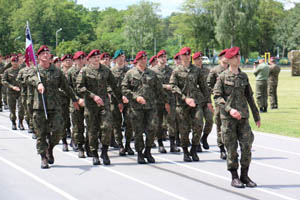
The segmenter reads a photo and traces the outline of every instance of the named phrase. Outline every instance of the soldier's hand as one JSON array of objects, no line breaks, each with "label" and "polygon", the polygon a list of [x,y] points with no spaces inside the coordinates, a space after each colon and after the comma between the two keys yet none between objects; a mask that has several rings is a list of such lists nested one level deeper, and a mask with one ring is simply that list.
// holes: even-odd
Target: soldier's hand
[{"label": "soldier's hand", "polygon": [[166,89],[171,91],[172,90],[172,86],[170,85],[166,85],[165,87]]},{"label": "soldier's hand", "polygon": [[98,96],[94,96],[93,100],[96,102],[99,107],[102,106],[104,106],[104,103],[102,99]]},{"label": "soldier's hand", "polygon": [[230,115],[234,118],[238,120],[242,119],[241,118],[241,114],[235,109],[231,109],[230,111]]},{"label": "soldier's hand", "polygon": [[122,96],[122,100],[124,104],[128,104],[129,102],[129,101],[126,96]]},{"label": "soldier's hand", "polygon": [[123,111],[123,109],[124,107],[122,103],[118,104],[118,106],[121,114]]},{"label": "soldier's hand", "polygon": [[79,106],[78,102],[73,102],[73,105],[76,110],[79,110],[80,109]]},{"label": "soldier's hand", "polygon": [[194,99],[190,98],[185,98],[185,100],[186,104],[190,106],[191,107],[196,107],[196,105],[194,101]]},{"label": "soldier's hand", "polygon": [[141,96],[138,96],[136,99],[136,101],[140,104],[141,104],[145,105],[146,103],[145,99]]},{"label": "soldier's hand", "polygon": [[261,125],[261,121],[257,121],[256,124],[256,125],[259,129]]},{"label": "soldier's hand", "polygon": [[209,110],[213,113],[214,113],[214,109],[211,103],[208,103],[207,106]]},{"label": "soldier's hand", "polygon": [[39,93],[43,94],[45,90],[45,89],[42,83],[40,83],[39,85],[38,83],[38,88],[37,88],[39,92]]},{"label": "soldier's hand", "polygon": [[78,104],[82,107],[84,107],[85,106],[84,99],[80,98],[78,101]]},{"label": "soldier's hand", "polygon": [[165,105],[165,108],[168,113],[169,115],[170,113],[170,106],[167,102]]},{"label": "soldier's hand", "polygon": [[15,91],[20,91],[20,88],[16,86],[14,86],[11,88]]}]

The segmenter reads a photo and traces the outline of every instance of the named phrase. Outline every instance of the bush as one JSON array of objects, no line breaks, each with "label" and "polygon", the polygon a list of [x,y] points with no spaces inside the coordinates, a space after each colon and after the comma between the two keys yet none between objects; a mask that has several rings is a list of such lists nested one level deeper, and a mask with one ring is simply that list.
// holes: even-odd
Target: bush
[{"label": "bush", "polygon": [[259,56],[259,52],[255,51],[256,52],[250,52],[249,57],[250,58],[256,60]]},{"label": "bush", "polygon": [[289,60],[287,58],[283,58],[279,60],[278,64],[284,65],[288,65],[289,64]]}]

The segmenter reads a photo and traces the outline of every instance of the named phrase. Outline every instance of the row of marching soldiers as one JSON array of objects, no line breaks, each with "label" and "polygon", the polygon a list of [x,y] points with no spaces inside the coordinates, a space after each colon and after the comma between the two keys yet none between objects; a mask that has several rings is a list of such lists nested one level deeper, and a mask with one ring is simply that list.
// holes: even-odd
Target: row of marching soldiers
[{"label": "row of marching soldiers", "polygon": [[[134,137],[135,150],[137,154],[137,164],[156,163],[151,151],[156,136],[158,143],[158,152],[167,153],[163,143],[164,133],[168,133],[170,141],[170,152],[177,153],[181,151],[177,148],[178,141],[183,150],[183,158],[184,162],[199,161],[198,152],[202,152],[201,143],[204,149],[209,149],[207,138],[212,129],[213,123],[213,113],[215,112],[221,160],[227,157],[222,138],[221,130],[220,107],[216,105],[216,112],[213,108],[211,100],[211,93],[220,73],[229,68],[224,55],[228,52],[230,56],[233,50],[223,50],[220,55],[220,65],[210,71],[202,66],[202,52],[195,52],[192,58],[194,64],[191,64],[191,49],[187,47],[182,48],[174,57],[175,65],[167,66],[167,51],[161,50],[156,56],[151,58],[149,62],[151,66],[147,67],[147,53],[143,51],[138,52],[131,68],[125,65],[125,52],[121,50],[116,51],[113,58],[114,67],[108,66],[109,55],[107,53],[101,54],[98,49],[92,50],[87,56],[83,51],[76,52],[73,56],[68,54],[62,58],[63,64],[61,69],[58,58],[53,65],[49,48],[44,45],[37,51],[38,64],[36,68],[31,65],[19,71],[18,64],[18,57],[12,57],[12,67],[5,71],[1,82],[8,87],[9,93],[15,93],[24,92],[31,101],[28,105],[29,127],[33,129],[37,137],[37,150],[41,157],[41,168],[49,168],[49,164],[54,164],[53,148],[63,139],[63,151],[67,149],[66,139],[70,112],[73,126],[72,133],[73,146],[78,147],[78,158],[85,158],[85,150],[87,155],[93,157],[93,165],[101,165],[98,153],[99,140],[101,144],[101,157],[105,165],[110,165],[110,160],[108,154],[108,148],[111,143],[111,136],[115,136],[119,149],[119,156],[134,155],[134,151],[130,148],[130,142]],[[9,103],[11,114],[10,114],[14,130],[15,108]],[[125,127],[125,147],[123,143],[122,126],[124,121]],[[191,132],[193,140],[188,139]],[[85,138],[85,122],[87,131]]]}]

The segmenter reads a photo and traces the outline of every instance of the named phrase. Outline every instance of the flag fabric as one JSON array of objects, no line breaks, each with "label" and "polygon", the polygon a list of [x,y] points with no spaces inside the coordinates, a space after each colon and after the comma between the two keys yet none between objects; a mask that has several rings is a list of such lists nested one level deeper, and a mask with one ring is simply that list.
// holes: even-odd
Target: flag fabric
[{"label": "flag fabric", "polygon": [[32,38],[31,36],[28,22],[27,22],[25,34],[26,42],[26,46],[25,50],[26,48],[25,57],[25,61],[28,67],[31,64],[29,63],[31,60],[36,67],[36,62],[33,46]]}]

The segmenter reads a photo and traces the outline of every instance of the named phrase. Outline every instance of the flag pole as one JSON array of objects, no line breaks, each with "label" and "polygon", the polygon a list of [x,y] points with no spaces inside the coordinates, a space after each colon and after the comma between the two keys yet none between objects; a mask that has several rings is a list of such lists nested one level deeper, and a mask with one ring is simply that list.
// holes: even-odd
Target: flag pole
[{"label": "flag pole", "polygon": [[[29,27],[29,23],[27,20],[27,24],[26,29],[28,29],[28,33],[31,41],[32,51],[31,53],[33,54],[32,57],[33,55],[33,59],[32,61],[37,70],[37,75],[40,82],[42,83],[42,82],[38,66],[36,62],[36,58],[34,50],[33,43]],[[44,94],[42,92],[41,94],[43,106],[44,111],[46,120],[48,120],[48,116],[45,102]],[[25,37],[27,40],[27,33],[25,33]],[[26,50],[27,52],[27,48],[28,48],[26,44]],[[26,51],[26,56],[28,56],[28,54]],[[31,59],[30,57],[29,55],[29,59]]]}]

